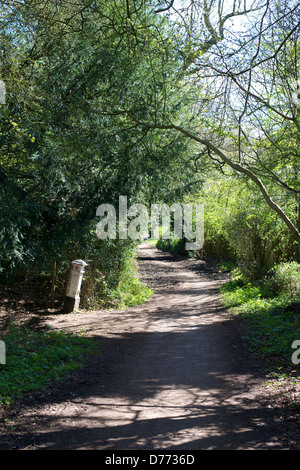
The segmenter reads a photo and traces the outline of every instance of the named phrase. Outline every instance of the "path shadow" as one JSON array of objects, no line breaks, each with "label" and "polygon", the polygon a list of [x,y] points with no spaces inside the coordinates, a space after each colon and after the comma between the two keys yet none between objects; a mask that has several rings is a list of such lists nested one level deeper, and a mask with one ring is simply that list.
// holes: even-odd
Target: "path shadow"
[{"label": "path shadow", "polygon": [[[261,401],[260,388],[262,381],[261,369],[255,356],[250,354],[241,338],[241,321],[222,316],[222,310],[216,301],[217,285],[208,282],[200,285],[191,278],[188,289],[184,284],[171,289],[167,304],[163,293],[159,292],[145,305],[129,309],[125,312],[105,312],[93,318],[89,316],[90,325],[82,318],[82,324],[98,344],[97,353],[91,358],[84,369],[73,373],[71,379],[61,385],[55,384],[45,392],[29,393],[19,405],[23,416],[31,412],[33,399],[36,405],[34,410],[35,416],[41,414],[36,428],[29,422],[18,429],[18,446],[54,450],[88,449],[95,450],[172,449],[275,449],[284,448],[278,427],[265,403]],[[57,410],[54,414],[44,412],[50,405]],[[76,326],[77,331],[81,326],[79,321]],[[9,447],[11,441],[8,436],[7,441]],[[97,327],[98,334],[93,333]]]},{"label": "path shadow", "polygon": [[[18,436],[22,443],[47,450],[60,449],[101,449],[105,450],[160,449],[256,449],[281,448],[280,435],[269,411],[252,392],[255,383],[261,379],[260,374],[249,362],[249,357],[245,353],[243,343],[232,344],[232,335],[225,334],[225,327],[221,321],[209,325],[187,328],[179,332],[165,331],[118,334],[113,337],[97,336],[99,350],[83,371],[74,375],[72,380],[58,387],[49,394],[39,395],[39,407],[48,404],[58,406],[70,403],[61,417],[45,418],[43,432],[37,433],[34,428],[25,430]],[[234,319],[231,325],[227,323],[226,328],[235,328]],[[77,403],[80,410],[74,413],[74,408]],[[26,407],[26,399],[23,403],[23,411]]]}]

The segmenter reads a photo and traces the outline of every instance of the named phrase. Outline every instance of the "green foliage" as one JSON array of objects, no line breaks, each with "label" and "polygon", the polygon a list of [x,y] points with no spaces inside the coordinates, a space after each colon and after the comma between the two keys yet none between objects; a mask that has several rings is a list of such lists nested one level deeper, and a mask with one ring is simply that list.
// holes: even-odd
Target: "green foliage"
[{"label": "green foliage", "polygon": [[36,390],[42,390],[54,383],[60,382],[66,379],[71,371],[83,366],[87,356],[91,354],[96,350],[96,346],[93,340],[82,336],[68,335],[58,332],[34,332],[25,326],[19,326],[11,324],[7,333],[0,338],[5,342],[6,348],[6,364],[0,365],[0,405],[10,404],[24,393]]},{"label": "green foliage", "polygon": [[244,283],[241,276],[236,273],[232,276],[232,280],[222,285],[220,290],[223,304],[235,314],[242,315],[247,322],[247,329],[246,338],[252,350],[257,352],[267,358],[272,365],[283,367],[287,370],[291,367],[291,344],[300,337],[300,264],[295,262],[280,263],[271,268],[267,276],[255,282]]},{"label": "green foliage", "polygon": [[153,290],[144,284],[138,277],[136,272],[130,268],[128,270],[124,270],[121,275],[119,283],[117,289],[115,293],[117,303],[119,308],[130,307],[135,306],[148,300],[153,294]]},{"label": "green foliage", "polygon": [[292,303],[291,299],[282,294],[275,296],[264,284],[256,285],[249,283],[243,286],[234,281],[221,285],[221,296],[223,304],[235,314],[242,315],[247,323],[245,340],[246,339],[252,351],[256,351],[259,355],[263,355],[269,362],[272,367],[283,367],[287,370],[291,368],[292,343],[300,337],[300,321],[299,314],[289,307]]},{"label": "green foliage", "polygon": [[169,251],[172,253],[177,253],[181,254],[186,252],[185,247],[186,240],[184,238],[182,239],[176,239],[172,238],[165,240],[164,241],[161,237],[157,242],[156,246],[160,249],[165,251]]},{"label": "green foliage", "polygon": [[220,263],[220,267],[221,271],[225,272],[229,272],[234,273],[237,269],[236,263],[234,261],[230,260],[225,260]]},{"label": "green foliage", "polygon": [[[108,61],[118,70],[128,55],[120,53],[115,54],[116,40],[122,28],[122,13],[119,19],[119,25],[112,8],[108,6],[104,9],[107,15],[100,14],[100,23],[95,27],[92,22],[83,35],[78,28],[81,7],[62,2],[58,11],[56,2],[32,2],[27,6],[20,4],[17,9],[4,10],[1,17],[3,30],[0,43],[9,52],[0,64],[1,78],[5,80],[7,89],[7,105],[0,105],[1,144],[0,157],[0,196],[2,208],[0,218],[0,271],[8,281],[18,277],[33,277],[35,272],[46,273],[50,279],[52,261],[57,261],[57,282],[63,285],[63,278],[75,253],[81,258],[87,256],[89,260],[103,255],[112,257],[111,263],[107,260],[101,282],[105,291],[116,289],[120,272],[118,260],[119,254],[115,255],[111,244],[97,253],[94,241],[88,240],[97,205],[102,202],[113,203],[117,200],[116,193],[120,187],[129,196],[139,191],[144,181],[141,159],[141,149],[134,146],[137,135],[135,131],[123,129],[123,123],[117,118],[100,115],[105,108],[100,95],[109,85],[110,71],[102,65]],[[98,41],[99,27],[107,30],[107,36]],[[117,21],[112,27],[106,24],[109,15]],[[31,55],[33,44],[38,45],[36,54]],[[86,15],[94,14],[89,8],[84,8]],[[19,47],[15,48],[15,41],[19,42]],[[131,159],[127,158],[130,147]],[[54,15],[55,21],[48,20]],[[87,80],[82,84],[83,75]]]},{"label": "green foliage", "polygon": [[[52,264],[56,262],[59,285],[63,286],[65,274],[74,255],[90,261],[87,275],[89,294],[83,298],[86,306],[112,304],[121,296],[120,289],[141,287],[126,260],[127,254],[135,258],[129,247],[106,242],[97,249],[97,243],[89,239],[97,206],[104,202],[116,205],[121,191],[132,202],[173,202],[197,191],[199,199],[205,203],[205,251],[220,258],[237,260],[245,281],[260,278],[273,263],[298,257],[297,248],[276,214],[268,209],[258,188],[238,173],[224,174],[226,167],[210,149],[174,131],[173,124],[214,142],[218,148],[227,148],[230,161],[238,160],[261,177],[267,189],[295,225],[299,216],[298,185],[297,181],[299,136],[296,111],[292,121],[275,112],[277,107],[285,106],[282,94],[285,82],[295,75],[297,64],[292,58],[296,42],[285,41],[281,44],[282,24],[276,21],[278,11],[269,7],[277,34],[261,36],[260,54],[270,49],[282,59],[281,81],[274,83],[274,106],[268,106],[260,99],[256,108],[255,94],[245,101],[242,91],[235,88],[234,82],[224,90],[219,84],[217,68],[225,66],[220,76],[232,80],[227,70],[240,71],[246,86],[248,75],[244,73],[256,51],[255,39],[258,30],[249,28],[246,48],[244,39],[229,33],[231,43],[229,56],[223,28],[231,16],[216,15],[212,1],[203,22],[203,8],[183,7],[176,13],[155,14],[153,2],[95,2],[43,1],[18,2],[11,7],[2,3],[0,47],[3,52],[0,62],[0,76],[7,86],[7,105],[0,105],[0,272],[6,279],[22,275],[29,278],[32,270],[46,271],[49,279]],[[263,84],[271,83],[281,61],[270,62],[256,56],[253,81],[263,78],[262,97],[271,92]],[[181,253],[184,241],[160,241],[160,246]],[[214,16],[219,18],[220,35],[207,26]],[[246,104],[238,124],[236,101]],[[294,24],[290,15],[284,15],[286,26]],[[213,46],[218,43],[221,56],[216,58]],[[235,50],[243,60],[236,61]],[[205,180],[205,189],[198,193]]]},{"label": "green foliage", "polygon": [[137,243],[129,239],[121,240],[99,240],[92,234],[87,239],[85,247],[85,259],[90,260],[83,282],[81,296],[81,308],[122,308],[135,305],[148,299],[154,292],[140,280],[138,270],[136,259],[136,247]]},{"label": "green foliage", "polygon": [[[69,263],[75,256],[90,260],[89,274],[94,272],[95,278],[89,281],[95,293],[87,297],[90,303],[95,305],[94,298],[103,295],[104,304],[108,304],[127,283],[119,283],[120,271],[131,272],[122,261],[126,255],[112,243],[103,243],[100,248],[90,237],[97,207],[102,203],[110,203],[117,207],[119,194],[127,195],[129,201],[148,201],[155,202],[156,198],[172,197],[194,178],[193,166],[187,151],[189,144],[182,136],[175,136],[171,131],[163,139],[158,131],[145,131],[130,122],[121,107],[134,110],[141,119],[154,114],[153,102],[166,111],[166,92],[174,95],[171,73],[177,59],[174,55],[167,61],[169,41],[165,42],[166,20],[144,8],[136,10],[129,20],[124,2],[83,5],[62,1],[58,7],[56,1],[20,3],[12,8],[3,7],[1,14],[1,27],[0,48],[5,51],[0,62],[0,78],[5,81],[7,90],[7,104],[0,107],[0,271],[7,282],[33,277],[35,272],[44,272],[50,279],[52,263],[56,261],[58,282],[62,287]],[[177,101],[171,98],[168,109],[172,115]],[[133,277],[134,291],[140,286]],[[161,60],[166,64],[162,69]]]},{"label": "green foliage", "polygon": [[236,262],[245,282],[260,278],[265,275],[271,266],[285,259],[297,256],[297,247],[284,225],[267,207],[258,191],[247,181],[233,174],[218,177],[215,173],[213,178],[207,180],[197,199],[200,202],[204,203],[205,221],[205,234],[204,251],[207,256],[215,256],[224,261],[232,261]]},{"label": "green foliage", "polygon": [[293,300],[300,300],[300,264],[294,261],[295,262],[283,262],[276,265],[271,269],[265,282],[266,286],[272,291],[276,294],[285,294],[289,298]]}]

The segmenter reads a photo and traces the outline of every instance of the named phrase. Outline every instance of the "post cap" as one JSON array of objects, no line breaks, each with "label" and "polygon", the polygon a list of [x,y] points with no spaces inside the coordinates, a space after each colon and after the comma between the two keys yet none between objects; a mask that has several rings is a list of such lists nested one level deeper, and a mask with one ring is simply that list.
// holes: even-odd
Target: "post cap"
[{"label": "post cap", "polygon": [[80,259],[72,261],[72,264],[75,264],[83,266],[87,266],[88,264],[84,261]]}]

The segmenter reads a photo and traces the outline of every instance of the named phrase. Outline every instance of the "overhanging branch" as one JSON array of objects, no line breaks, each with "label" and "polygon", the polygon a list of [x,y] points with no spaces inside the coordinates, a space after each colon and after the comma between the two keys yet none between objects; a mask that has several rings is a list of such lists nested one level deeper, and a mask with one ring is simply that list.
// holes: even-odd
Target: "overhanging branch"
[{"label": "overhanging branch", "polygon": [[300,243],[300,232],[278,204],[272,199],[260,178],[248,168],[239,163],[233,161],[222,151],[211,142],[209,140],[200,137],[181,127],[174,124],[150,124],[139,120],[128,114],[130,118],[134,120],[139,125],[151,129],[175,130],[180,133],[204,146],[208,149],[208,155],[211,151],[216,155],[221,158],[221,160],[234,170],[246,176],[253,181],[260,191],[265,200],[271,209],[274,210],[286,225],[297,242]]}]

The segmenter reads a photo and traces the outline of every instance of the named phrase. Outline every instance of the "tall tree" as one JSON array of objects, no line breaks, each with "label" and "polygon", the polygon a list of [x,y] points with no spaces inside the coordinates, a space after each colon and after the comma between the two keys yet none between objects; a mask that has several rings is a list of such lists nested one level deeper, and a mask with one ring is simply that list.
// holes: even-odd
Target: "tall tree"
[{"label": "tall tree", "polygon": [[[270,181],[280,186],[280,191],[285,190],[293,194],[299,194],[298,164],[299,160],[299,107],[292,100],[293,88],[299,77],[299,4],[295,2],[278,2],[267,0],[262,6],[254,3],[248,7],[245,2],[232,1],[225,11],[225,3],[221,0],[206,2],[191,1],[187,7],[184,2],[179,10],[172,2],[161,4],[156,14],[166,15],[173,27],[168,30],[171,37],[169,57],[176,58],[179,67],[163,81],[165,90],[169,84],[168,97],[161,106],[159,102],[154,103],[146,116],[140,114],[125,103],[123,109],[132,120],[145,128],[151,129],[174,130],[199,143],[205,155],[218,160],[221,167],[225,164],[253,181],[269,206],[284,222],[295,239],[300,243],[300,234],[295,217],[290,217],[284,205],[272,197],[268,188]],[[241,18],[237,29],[236,23],[229,24],[236,17]],[[292,168],[284,169],[286,163],[293,161]],[[176,105],[180,110],[176,116],[170,112],[176,110]],[[176,39],[172,35],[176,30]],[[184,102],[182,94],[186,95]]]},{"label": "tall tree", "polygon": [[[166,180],[174,193],[193,180],[193,164],[185,157],[187,144],[181,136],[172,136],[170,141],[155,133],[149,134],[147,129],[141,133],[138,125],[127,121],[117,107],[126,99],[132,109],[146,115],[153,102],[164,102],[166,93],[160,89],[164,78],[175,64],[174,58],[169,62],[168,52],[162,32],[168,23],[152,11],[150,3],[130,4],[122,0],[114,2],[100,1],[42,1],[18,2],[3,0],[1,4],[1,45],[0,74],[7,87],[7,103],[1,106],[0,167],[2,212],[1,217],[1,264],[8,270],[20,262],[62,256],[89,231],[98,206],[102,202],[117,203],[120,192],[131,199],[161,197],[165,194],[162,183]],[[186,176],[182,178],[184,166]]]}]

